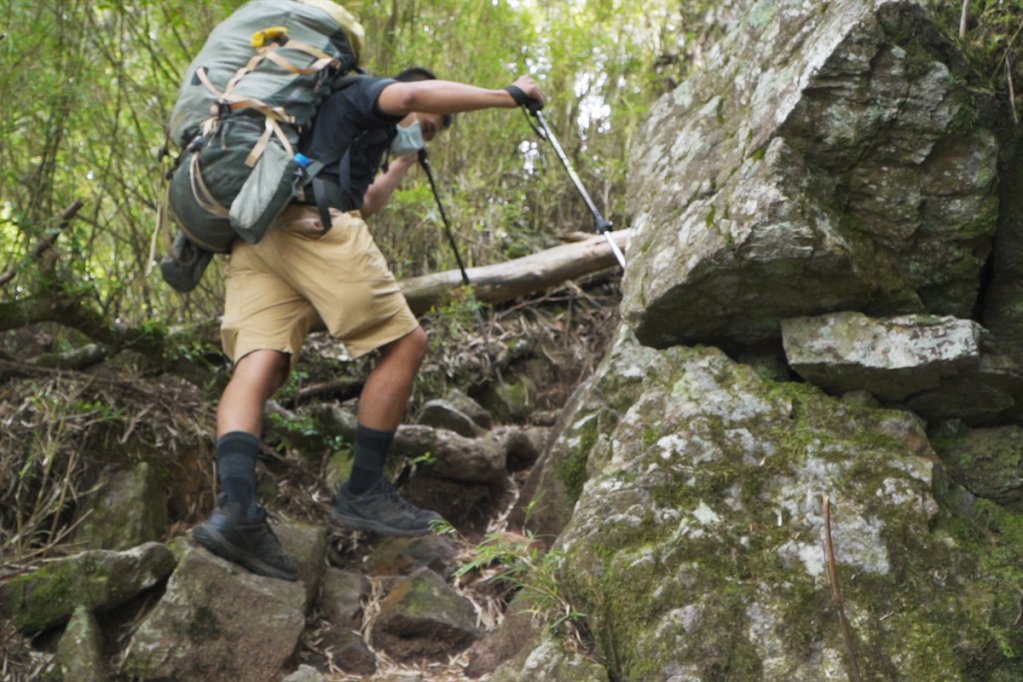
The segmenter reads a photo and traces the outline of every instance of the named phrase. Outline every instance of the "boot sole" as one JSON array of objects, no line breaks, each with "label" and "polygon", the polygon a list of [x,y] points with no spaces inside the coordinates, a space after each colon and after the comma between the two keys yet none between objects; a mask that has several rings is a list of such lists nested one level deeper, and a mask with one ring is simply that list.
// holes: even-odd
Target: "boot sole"
[{"label": "boot sole", "polygon": [[192,530],[191,534],[194,540],[213,554],[227,560],[240,565],[256,575],[294,582],[299,578],[297,572],[289,572],[266,563],[231,542],[216,529],[201,525]]},{"label": "boot sole", "polygon": [[382,535],[396,537],[413,537],[427,534],[432,531],[429,527],[421,529],[403,529],[394,527],[369,519],[361,517],[347,515],[335,509],[331,510],[331,519],[342,523],[353,530],[362,530],[371,531]]}]

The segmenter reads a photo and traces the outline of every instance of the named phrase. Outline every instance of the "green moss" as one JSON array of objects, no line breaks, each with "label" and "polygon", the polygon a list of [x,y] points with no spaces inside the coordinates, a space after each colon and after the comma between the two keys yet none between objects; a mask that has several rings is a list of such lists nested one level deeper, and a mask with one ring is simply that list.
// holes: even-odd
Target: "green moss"
[{"label": "green moss", "polygon": [[556,476],[563,483],[570,504],[574,505],[581,495],[583,487],[587,479],[587,463],[589,454],[596,442],[599,434],[599,420],[594,416],[579,428],[575,437],[579,438],[579,443],[557,461]]},{"label": "green moss", "polygon": [[62,620],[72,611],[75,595],[75,582],[67,564],[59,563],[43,567],[29,574],[15,577],[3,586],[3,596],[0,600],[4,605],[4,611],[9,611],[16,627],[23,632],[31,633],[40,632],[53,624]]},{"label": "green moss", "polygon": [[977,499],[972,514],[957,515],[944,511],[939,519],[939,526],[947,530],[962,549],[963,559],[968,558],[976,562],[976,570],[990,582],[993,599],[990,610],[990,619],[983,624],[988,638],[981,648],[994,649],[1003,657],[1019,661],[1023,651],[1023,634],[1018,625],[1019,595],[1023,593],[1023,563],[1019,560],[1023,553],[1023,515],[1010,512],[990,500]]},{"label": "green moss", "polygon": [[648,447],[649,447],[655,444],[662,438],[663,434],[662,430],[656,426],[650,425],[643,428],[643,444]]},{"label": "green moss", "polygon": [[716,207],[712,204],[710,207],[710,209],[704,219],[705,225],[708,227],[713,227],[716,222]]}]

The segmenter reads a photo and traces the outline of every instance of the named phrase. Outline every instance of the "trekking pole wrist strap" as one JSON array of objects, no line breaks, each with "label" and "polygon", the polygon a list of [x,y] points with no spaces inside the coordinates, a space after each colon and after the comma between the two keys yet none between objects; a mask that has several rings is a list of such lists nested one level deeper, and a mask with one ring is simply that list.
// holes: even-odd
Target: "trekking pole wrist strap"
[{"label": "trekking pole wrist strap", "polygon": [[522,89],[515,85],[510,85],[504,88],[512,97],[516,104],[525,108],[531,113],[535,113],[543,107],[542,103],[528,96]]}]

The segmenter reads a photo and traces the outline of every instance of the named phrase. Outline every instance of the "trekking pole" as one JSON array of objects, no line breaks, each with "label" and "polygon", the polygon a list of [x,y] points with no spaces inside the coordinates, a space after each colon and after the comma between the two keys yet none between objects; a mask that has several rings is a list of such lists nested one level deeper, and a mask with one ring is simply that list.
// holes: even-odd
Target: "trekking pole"
[{"label": "trekking pole", "polygon": [[626,265],[625,258],[623,253],[611,235],[613,224],[602,215],[589,195],[559,142],[548,125],[541,111],[543,105],[535,100],[529,100],[521,106],[526,113],[536,118],[542,127],[538,128],[530,122],[531,126],[540,138],[550,142],[562,164],[565,168],[579,193],[595,220],[597,232],[605,237],[620,266],[624,269]]},{"label": "trekking pole", "polygon": [[[418,152],[418,161],[426,173],[433,194],[441,216],[449,243],[454,253],[461,274],[463,286],[472,286],[462,260],[449,222],[442,204],[429,161],[427,149],[423,147]],[[474,315],[481,335],[485,341],[489,339],[489,335],[478,306],[473,304]]]},{"label": "trekking pole", "polygon": [[418,150],[418,161],[426,173],[429,182],[444,225],[447,238],[452,249],[461,273],[462,281],[463,285],[471,285],[451,229],[450,225],[440,198],[429,161],[427,149],[424,147]]}]

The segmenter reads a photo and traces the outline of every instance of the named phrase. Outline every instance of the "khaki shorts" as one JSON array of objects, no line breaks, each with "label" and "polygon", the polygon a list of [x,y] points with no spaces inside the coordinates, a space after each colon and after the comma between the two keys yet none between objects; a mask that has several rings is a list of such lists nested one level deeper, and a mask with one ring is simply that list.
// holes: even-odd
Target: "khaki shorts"
[{"label": "khaki shorts", "polygon": [[239,240],[233,247],[227,270],[225,312],[220,330],[225,353],[235,362],[255,350],[274,350],[290,354],[293,366],[306,336],[322,323],[333,336],[340,339],[354,358],[407,335],[419,326],[396,281],[358,212],[342,213],[331,209],[332,229],[323,235],[316,207],[293,205],[285,210],[258,244],[252,245]]}]

